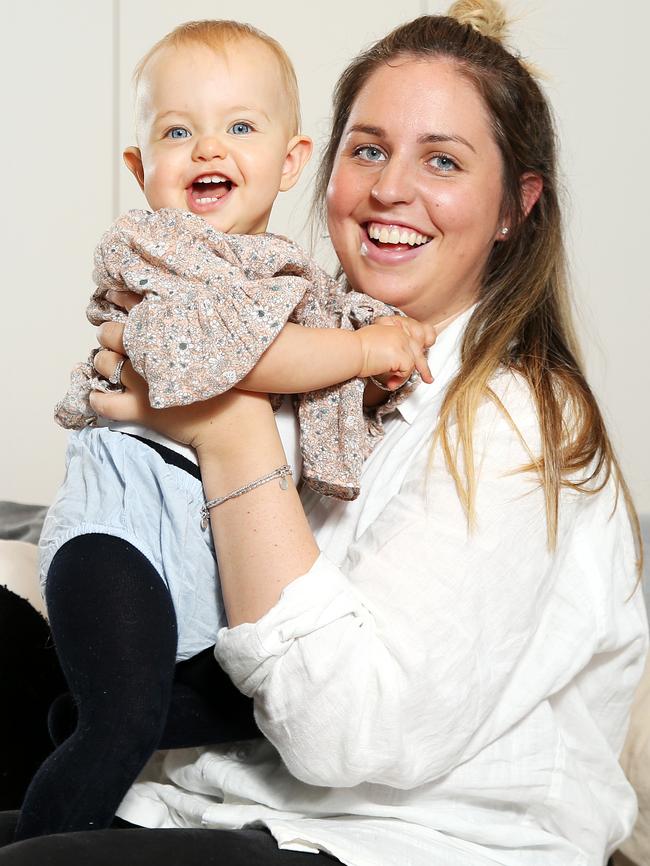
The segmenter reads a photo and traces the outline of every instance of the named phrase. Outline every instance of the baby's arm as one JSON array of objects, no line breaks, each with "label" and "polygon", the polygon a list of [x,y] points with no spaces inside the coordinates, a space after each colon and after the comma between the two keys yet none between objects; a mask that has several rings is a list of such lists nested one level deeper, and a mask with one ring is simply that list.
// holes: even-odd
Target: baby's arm
[{"label": "baby's arm", "polygon": [[355,330],[328,328],[311,328],[292,323],[287,324],[247,376],[236,387],[246,390],[274,393],[302,393],[332,386],[356,377],[364,378],[389,374],[385,382],[388,388],[397,388],[409,377],[414,368],[418,369],[424,381],[432,381],[424,351],[435,341],[435,332],[432,326],[424,325],[406,317],[395,316],[381,319],[374,324]]}]

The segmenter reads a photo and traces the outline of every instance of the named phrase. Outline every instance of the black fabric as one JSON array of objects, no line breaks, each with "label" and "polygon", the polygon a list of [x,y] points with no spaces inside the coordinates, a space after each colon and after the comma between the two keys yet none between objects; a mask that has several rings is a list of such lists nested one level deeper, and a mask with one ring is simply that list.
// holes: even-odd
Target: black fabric
[{"label": "black fabric", "polygon": [[[107,535],[90,534],[71,539],[57,553],[49,570],[46,593],[52,633],[72,697],[55,700],[49,719],[55,739],[61,743],[36,774],[25,796],[16,838],[108,827],[124,794],[155,748],[197,745],[258,736],[249,699],[241,695],[214,661],[210,650],[175,668],[176,622],[172,602],[165,584],[143,554],[127,542]],[[174,711],[167,719],[172,693],[174,697]]]},{"label": "black fabric", "polygon": [[[209,648],[195,656],[176,665],[170,709],[158,749],[191,747],[230,741],[256,738],[262,736],[254,720],[252,700],[237,690],[230,679],[217,663],[214,657],[213,648]],[[48,721],[51,739],[57,745],[64,741],[75,729],[77,722],[77,709],[71,693],[63,693],[51,705]]]},{"label": "black fabric", "polygon": [[74,733],[45,761],[31,782],[23,804],[16,838],[109,826],[123,795],[159,742],[169,705],[176,650],[176,619],[169,592],[150,562],[128,542],[110,536],[94,534],[75,538],[63,545],[54,557],[48,575],[46,594],[50,624],[61,666],[80,713]]},{"label": "black fabric", "polygon": [[0,585],[0,680],[2,692],[2,707],[0,711],[0,810],[15,809],[20,805],[29,782],[41,763],[52,750],[46,722],[48,708],[52,701],[66,686],[52,642],[48,625],[39,613],[25,600]]},{"label": "black fabric", "polygon": [[201,475],[198,465],[193,463],[185,457],[177,452],[161,444],[134,434],[122,433],[139,441],[158,453],[166,463],[182,469],[201,482]]},{"label": "black fabric", "polygon": [[9,845],[16,820],[16,813],[2,813],[0,817],[0,847],[0,866],[115,866],[120,863],[129,866],[320,866],[324,863],[340,863],[337,859],[326,853],[314,854],[281,850],[272,836],[264,829],[222,830],[194,829],[112,829],[90,832],[77,832],[31,839]]}]

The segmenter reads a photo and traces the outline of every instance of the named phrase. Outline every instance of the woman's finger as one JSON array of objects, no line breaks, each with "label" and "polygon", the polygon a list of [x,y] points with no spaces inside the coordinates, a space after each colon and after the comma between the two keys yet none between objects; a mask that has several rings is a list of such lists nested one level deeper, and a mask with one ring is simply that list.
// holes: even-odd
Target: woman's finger
[{"label": "woman's finger", "polygon": [[141,402],[137,394],[132,391],[126,391],[122,393],[97,391],[92,391],[89,396],[90,404],[97,415],[116,421],[141,421]]},{"label": "woman's finger", "polygon": [[113,375],[120,361],[124,360],[124,356],[108,349],[102,349],[95,354],[93,361],[93,365],[98,373],[102,376],[108,379]]},{"label": "woman's finger", "polygon": [[123,309],[128,312],[139,303],[142,301],[142,296],[134,292],[128,291],[122,291],[114,289],[111,289],[106,292],[106,299],[113,304]]},{"label": "woman's finger", "polygon": [[141,388],[144,384],[144,380],[134,371],[130,361],[121,354],[105,349],[101,349],[95,356],[93,362],[95,368],[99,374],[105,378],[110,380],[115,373],[118,365],[123,362],[120,372],[119,379],[119,383],[124,387],[132,390]]},{"label": "woman's finger", "polygon": [[119,322],[108,321],[99,326],[96,330],[97,339],[102,347],[109,349],[122,355],[126,354],[123,342],[124,324]]}]

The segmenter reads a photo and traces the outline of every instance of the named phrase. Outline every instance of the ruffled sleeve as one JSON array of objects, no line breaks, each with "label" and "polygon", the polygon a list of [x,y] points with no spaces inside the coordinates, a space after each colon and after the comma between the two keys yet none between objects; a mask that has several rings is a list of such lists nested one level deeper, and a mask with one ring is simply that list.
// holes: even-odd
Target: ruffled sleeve
[{"label": "ruffled sleeve", "polygon": [[[359,481],[363,464],[383,432],[379,414],[371,419],[364,414],[363,403],[365,379],[353,378],[347,382],[301,395],[298,405],[303,463],[303,478],[306,484],[319,493],[347,500],[355,499],[359,493]],[[378,318],[398,314],[398,310],[364,294],[346,290],[346,282],[342,279],[331,286],[326,298],[322,293],[316,293],[316,299],[306,296],[297,309],[295,317],[302,324],[317,326],[312,322],[319,321],[328,327],[351,330],[371,324]],[[419,380],[416,374],[390,398],[390,410],[413,389]]]},{"label": "ruffled sleeve", "polygon": [[[326,296],[331,280],[314,266],[298,245],[273,235],[228,235],[218,232],[197,215],[172,209],[163,209],[154,213],[135,209],[120,218],[105,234],[96,249],[94,275],[96,287],[86,314],[94,326],[107,321],[125,322],[124,343],[134,368],[148,381],[151,405],[158,408],[203,400],[229,389],[250,371],[283,327],[313,281]],[[97,418],[88,401],[91,389],[108,390],[110,386],[92,367],[93,352],[87,362],[75,366],[68,391],[55,410],[55,418],[63,427],[79,429]],[[105,297],[109,290],[135,292],[144,298],[128,315]]]},{"label": "ruffled sleeve", "polygon": [[293,248],[275,236],[230,236],[217,232],[207,222],[189,213],[165,209],[152,214],[139,214],[133,222],[123,222],[113,236],[105,237],[100,247],[102,269],[98,271],[100,289],[121,280],[125,288],[143,294],[143,301],[129,313],[123,341],[134,368],[148,381],[151,406],[159,408],[204,400],[229,389],[246,376],[282,329],[310,284],[293,253]]}]

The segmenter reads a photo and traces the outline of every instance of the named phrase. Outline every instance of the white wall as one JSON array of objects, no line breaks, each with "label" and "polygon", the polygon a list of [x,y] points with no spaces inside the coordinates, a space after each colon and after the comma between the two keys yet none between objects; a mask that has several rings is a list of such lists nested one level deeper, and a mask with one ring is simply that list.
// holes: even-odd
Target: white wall
[{"label": "white wall", "polygon": [[[438,0],[357,4],[342,0],[310,5],[294,0],[240,0],[236,7],[205,0],[27,0],[1,4],[5,129],[0,143],[5,196],[2,237],[5,243],[4,310],[0,332],[4,410],[0,457],[0,499],[48,503],[62,475],[65,435],[51,420],[52,406],[65,390],[69,366],[86,355],[94,339],[83,313],[91,289],[92,248],[115,214],[144,203],[133,179],[121,165],[120,152],[132,139],[130,73],[137,60],[152,43],[179,22],[193,18],[237,15],[283,41],[295,63],[302,90],[304,129],[320,143],[326,139],[331,89],[338,74],[356,51],[398,23],[424,11],[439,13],[448,6]],[[645,265],[646,204],[650,191],[645,150],[650,134],[647,106],[644,38],[650,27],[650,5],[643,0],[628,0],[615,6],[592,0],[521,0],[508,5],[517,18],[512,42],[545,71],[561,134],[563,167],[569,196],[568,229],[581,332],[590,380],[602,403],[641,511],[650,511],[650,463],[646,443],[650,417],[650,362],[646,329],[650,323],[649,282]],[[309,172],[300,186],[280,199],[270,227],[307,242],[304,225],[309,199]]]}]

